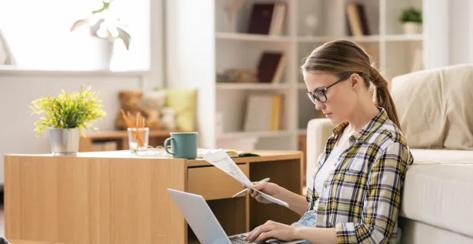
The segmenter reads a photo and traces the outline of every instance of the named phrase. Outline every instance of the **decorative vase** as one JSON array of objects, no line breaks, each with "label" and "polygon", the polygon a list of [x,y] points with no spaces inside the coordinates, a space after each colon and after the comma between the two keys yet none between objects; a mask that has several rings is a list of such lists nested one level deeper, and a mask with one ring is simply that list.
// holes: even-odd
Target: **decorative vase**
[{"label": "decorative vase", "polygon": [[80,129],[78,128],[67,129],[57,128],[49,128],[49,139],[52,155],[75,155],[79,151]]},{"label": "decorative vase", "polygon": [[107,39],[94,38],[97,40],[98,56],[98,64],[100,65],[100,69],[109,70],[113,54],[114,44],[114,42]]},{"label": "decorative vase", "polygon": [[422,33],[422,24],[415,22],[405,22],[404,24],[403,22],[403,27],[405,35],[406,34],[418,34]]}]

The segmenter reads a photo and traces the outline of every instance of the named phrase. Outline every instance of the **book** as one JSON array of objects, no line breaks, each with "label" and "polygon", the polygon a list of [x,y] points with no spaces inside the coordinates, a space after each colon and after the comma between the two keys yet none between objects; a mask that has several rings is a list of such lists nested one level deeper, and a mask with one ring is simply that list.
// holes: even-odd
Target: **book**
[{"label": "book", "polygon": [[273,96],[272,112],[271,123],[271,130],[276,131],[281,129],[281,118],[282,96],[280,95],[277,95]]},{"label": "book", "polygon": [[283,98],[282,95],[271,95],[252,94],[248,98],[246,110],[244,127],[244,131],[276,131],[281,129],[282,102]]},{"label": "book", "polygon": [[223,149],[227,154],[229,156],[232,158],[237,157],[259,157],[260,155],[256,153],[248,151],[243,151],[232,149]]},{"label": "book", "polygon": [[361,27],[363,35],[370,35],[371,33],[369,29],[368,21],[367,16],[365,10],[365,8],[363,4],[357,4],[357,10],[359,18],[360,24],[361,22]]},{"label": "book", "polygon": [[247,102],[245,118],[244,131],[269,131],[271,123],[272,115],[272,106],[273,100],[271,95],[258,95],[254,94],[248,96]]},{"label": "book", "polygon": [[285,3],[276,3],[273,13],[271,21],[271,24],[269,34],[272,35],[281,35],[283,31],[284,22],[287,8]]},{"label": "book", "polygon": [[270,33],[272,18],[273,20],[273,14],[275,7],[275,3],[255,3],[252,7],[249,22],[248,33],[255,34],[266,34],[266,35]]},{"label": "book", "polygon": [[275,72],[271,80],[271,83],[276,84],[276,83],[280,83],[283,77],[284,72],[287,64],[287,60],[286,55],[283,54],[278,64]]},{"label": "book", "polygon": [[284,72],[285,64],[286,63],[285,58],[282,52],[263,52],[258,63],[257,70],[257,77],[259,82],[266,83],[278,83],[281,79]]},{"label": "book", "polygon": [[228,156],[232,158],[239,157],[259,157],[260,155],[255,152],[251,151],[244,151],[232,149],[207,149],[199,148],[197,153],[198,157],[199,158],[203,158],[207,153],[211,152],[220,151],[224,151]]},{"label": "book", "polygon": [[363,5],[359,3],[348,3],[346,7],[346,18],[348,34],[351,35],[356,36],[369,35],[370,33],[366,14],[364,9],[364,5]]}]

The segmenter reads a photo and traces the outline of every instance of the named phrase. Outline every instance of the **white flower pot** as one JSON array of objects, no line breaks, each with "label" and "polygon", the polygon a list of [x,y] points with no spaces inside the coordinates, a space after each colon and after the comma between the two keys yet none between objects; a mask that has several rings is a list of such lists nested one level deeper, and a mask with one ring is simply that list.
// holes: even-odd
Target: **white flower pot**
[{"label": "white flower pot", "polygon": [[110,40],[93,37],[95,40],[98,53],[97,57],[98,57],[97,63],[100,65],[99,69],[109,70],[110,68],[111,61],[113,54],[114,42],[110,41]]},{"label": "white flower pot", "polygon": [[407,23],[403,23],[403,27],[405,35],[406,34],[418,34],[422,33],[422,24],[414,22],[405,22]]},{"label": "white flower pot", "polygon": [[72,155],[76,154],[79,150],[80,130],[79,128],[65,129],[55,128],[51,128],[48,130],[49,134],[49,140],[51,148],[52,155]]}]

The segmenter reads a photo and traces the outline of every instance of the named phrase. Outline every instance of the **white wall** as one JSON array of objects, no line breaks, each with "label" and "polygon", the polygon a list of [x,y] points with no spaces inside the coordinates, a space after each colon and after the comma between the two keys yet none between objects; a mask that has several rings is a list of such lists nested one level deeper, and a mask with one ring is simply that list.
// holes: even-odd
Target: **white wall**
[{"label": "white wall", "polygon": [[199,136],[199,146],[207,148],[215,148],[215,62],[215,43],[214,26],[207,23],[214,23],[214,0],[200,0],[196,1],[182,0],[165,0],[166,10],[165,22],[166,32],[166,82],[169,87],[175,87],[198,88],[198,95],[197,116]]},{"label": "white wall", "polygon": [[119,109],[118,96],[118,91],[128,89],[140,89],[147,90],[163,86],[163,75],[164,71],[163,64],[163,9],[162,0],[152,0],[150,4],[150,60],[150,68],[149,72],[135,73],[131,72],[123,73],[93,72],[72,72],[62,71],[58,72],[36,71],[25,72],[5,71],[0,70],[0,184],[3,184],[3,165],[4,155],[8,153],[49,153],[49,144],[46,136],[36,137],[34,133],[34,121],[39,117],[31,115],[29,108],[31,101],[42,96],[55,95],[62,89],[69,91],[78,91],[82,85],[89,85],[98,92],[103,104],[104,109],[107,113],[106,117],[97,121],[94,126],[100,129],[113,129],[116,114]]},{"label": "white wall", "polygon": [[151,90],[155,88],[164,86],[164,82],[163,80],[165,75],[164,62],[164,19],[163,21],[164,9],[163,0],[150,0],[150,40],[150,71],[144,74],[143,81],[143,90]]},{"label": "white wall", "polygon": [[3,183],[3,163],[4,155],[8,153],[49,153],[49,144],[46,136],[40,137],[36,137],[33,130],[34,128],[33,122],[39,117],[32,116],[29,107],[32,100],[44,96],[55,95],[63,89],[67,91],[78,91],[82,85],[91,85],[95,91],[99,91],[99,96],[103,103],[104,110],[107,112],[107,116],[94,124],[97,128],[104,129],[112,129],[114,124],[115,115],[119,108],[117,92],[124,89],[140,89],[139,75],[101,75],[93,74],[91,75],[74,73],[68,74],[64,72],[56,74],[49,72],[15,74],[10,72],[0,71],[0,170],[0,183]]},{"label": "white wall", "polygon": [[425,56],[426,68],[432,68],[456,64],[473,62],[473,14],[473,1],[467,0],[424,0],[424,10]]}]

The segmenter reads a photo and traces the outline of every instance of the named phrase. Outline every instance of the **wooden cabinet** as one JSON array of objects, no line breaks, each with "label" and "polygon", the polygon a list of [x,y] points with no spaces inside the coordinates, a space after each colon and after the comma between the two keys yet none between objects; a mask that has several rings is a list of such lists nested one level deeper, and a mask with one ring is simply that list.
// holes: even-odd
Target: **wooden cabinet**
[{"label": "wooden cabinet", "polygon": [[[231,198],[234,194],[242,189],[242,185],[222,171],[212,166],[207,166],[205,167],[200,167],[188,168],[188,182],[187,186],[188,192],[198,194],[204,196],[205,199],[210,200],[227,198]],[[248,164],[240,164],[239,166],[245,175],[249,176],[249,171]]]},{"label": "wooden cabinet", "polygon": [[[202,160],[168,159],[136,156],[127,151],[80,153],[76,156],[69,157],[45,155],[6,155],[5,160],[5,217],[6,237],[10,239],[52,242],[62,242],[68,244],[97,243],[103,244],[138,243],[187,243],[195,240],[182,215],[169,196],[166,188],[173,188],[179,190],[201,194],[208,200],[209,205],[228,235],[244,232],[271,219],[289,224],[298,219],[297,215],[288,209],[280,206],[260,204],[248,197],[230,198],[233,194],[242,189],[239,183]],[[234,160],[253,182],[268,176],[274,182],[290,190],[300,194],[302,187],[301,153],[297,151],[259,152],[260,157],[237,158]]]}]

